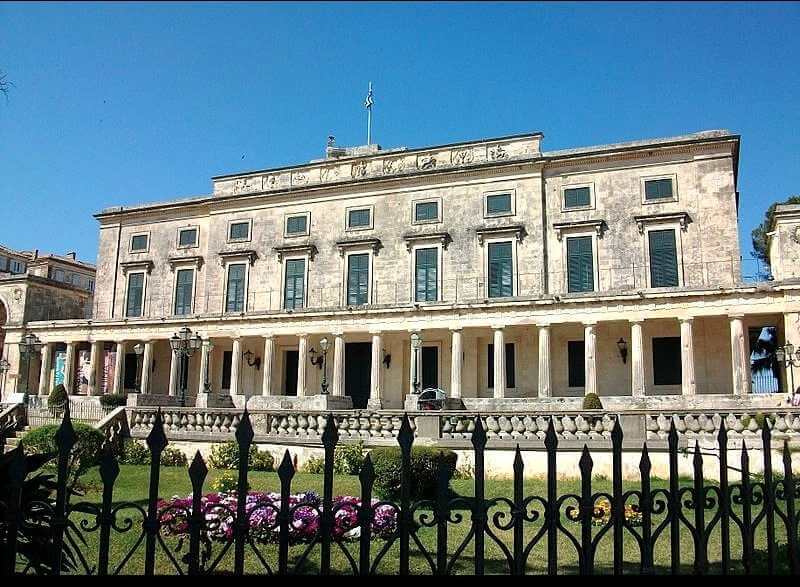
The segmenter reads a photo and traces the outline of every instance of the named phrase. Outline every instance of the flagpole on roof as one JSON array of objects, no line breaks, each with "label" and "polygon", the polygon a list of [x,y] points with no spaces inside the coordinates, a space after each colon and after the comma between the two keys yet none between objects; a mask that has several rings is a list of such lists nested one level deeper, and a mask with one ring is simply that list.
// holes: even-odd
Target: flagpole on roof
[{"label": "flagpole on roof", "polygon": [[369,84],[368,93],[367,97],[365,101],[365,106],[368,112],[367,140],[368,147],[371,143],[371,116],[373,101],[373,96],[372,83],[370,80]]}]

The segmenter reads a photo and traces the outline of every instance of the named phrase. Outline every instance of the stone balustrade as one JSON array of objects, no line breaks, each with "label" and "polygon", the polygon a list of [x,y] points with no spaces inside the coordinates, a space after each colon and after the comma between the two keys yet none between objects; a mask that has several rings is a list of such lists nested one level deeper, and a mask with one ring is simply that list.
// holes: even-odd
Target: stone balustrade
[{"label": "stone balustrade", "polygon": [[24,404],[20,403],[13,403],[15,404],[5,405],[0,412],[0,429],[9,433],[23,428],[26,422],[26,412]]},{"label": "stone balustrade", "polygon": [[[577,413],[573,414],[522,414],[497,413],[493,414],[480,414],[488,439],[519,440],[543,440],[549,425],[550,417],[554,419],[556,432],[560,439],[569,440],[596,440],[609,438],[616,421],[615,416],[610,414]],[[467,412],[463,414],[450,414],[441,416],[441,438],[446,439],[470,439],[475,426],[474,420],[475,414]]]},{"label": "stone balustrade", "polygon": [[678,433],[688,438],[716,441],[722,419],[724,418],[729,439],[760,437],[764,422],[768,420],[771,424],[772,437],[777,440],[789,437],[800,435],[800,409],[784,409],[759,412],[752,411],[718,412],[711,411],[676,413],[655,413],[645,414],[647,439],[666,439],[673,422]]}]

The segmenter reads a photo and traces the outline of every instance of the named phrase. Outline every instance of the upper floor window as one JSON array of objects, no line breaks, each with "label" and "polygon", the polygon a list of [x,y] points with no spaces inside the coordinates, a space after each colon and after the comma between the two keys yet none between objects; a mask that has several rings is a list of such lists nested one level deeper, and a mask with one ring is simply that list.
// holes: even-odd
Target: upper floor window
[{"label": "upper floor window", "polygon": [[415,250],[415,301],[420,302],[438,301],[438,248],[434,247],[432,248],[419,248]]},{"label": "upper floor window", "polygon": [[650,264],[650,287],[679,287],[679,281],[677,257],[676,237],[674,229],[664,229],[648,231],[648,237]]},{"label": "upper floor window", "polygon": [[228,242],[246,241],[250,240],[251,222],[249,219],[244,221],[238,221],[230,222],[228,228]]},{"label": "upper floor window", "polygon": [[488,244],[488,295],[490,298],[505,297],[513,296],[513,283],[514,279],[513,260],[513,247],[512,242],[496,242]]},{"label": "upper floor window", "polygon": [[296,309],[304,307],[305,295],[305,271],[306,261],[304,257],[297,259],[286,259],[285,264],[284,293],[284,309]]},{"label": "upper floor window", "polygon": [[94,292],[95,288],[95,282],[93,279],[89,279],[88,282],[88,289],[90,292]]},{"label": "upper floor window", "polygon": [[564,209],[577,208],[585,208],[591,206],[591,188],[588,186],[582,186],[578,187],[564,188]]},{"label": "upper floor window", "polygon": [[175,304],[174,315],[187,315],[192,313],[193,284],[194,274],[194,269],[182,269],[177,271],[176,277],[175,294]]},{"label": "upper floor window", "polygon": [[303,236],[309,234],[309,214],[304,214],[292,215],[286,217],[285,232],[285,236]]},{"label": "upper floor window", "polygon": [[144,289],[145,279],[145,274],[141,272],[128,274],[128,283],[126,305],[126,317],[141,317],[143,312]]},{"label": "upper floor window", "polygon": [[511,193],[500,193],[496,194],[490,194],[485,196],[485,216],[496,216],[513,214],[513,199]]},{"label": "upper floor window", "polygon": [[371,208],[358,208],[354,209],[349,209],[347,215],[347,229],[361,229],[370,228],[372,225],[372,212]]},{"label": "upper floor window", "polygon": [[243,312],[244,308],[246,281],[247,265],[243,263],[237,263],[228,265],[228,271],[226,291],[226,299],[225,312]]},{"label": "upper floor window", "polygon": [[424,202],[416,202],[414,205],[414,221],[418,223],[431,222],[435,222],[439,221],[439,201],[426,201]]},{"label": "upper floor window", "polygon": [[130,252],[145,252],[148,250],[149,242],[149,234],[136,234],[131,236],[130,247]]},{"label": "upper floor window", "polygon": [[370,255],[366,253],[348,255],[347,305],[363,305],[369,303],[369,267]]},{"label": "upper floor window", "polygon": [[587,292],[594,291],[594,262],[592,236],[567,237],[567,270],[568,292],[572,293],[577,292]]},{"label": "upper floor window", "polygon": [[178,248],[189,248],[197,246],[198,242],[198,230],[195,226],[191,228],[186,228],[178,230]]},{"label": "upper floor window", "polygon": [[644,180],[644,197],[645,201],[661,200],[670,199],[674,199],[673,179],[670,177],[665,178],[657,178]]}]

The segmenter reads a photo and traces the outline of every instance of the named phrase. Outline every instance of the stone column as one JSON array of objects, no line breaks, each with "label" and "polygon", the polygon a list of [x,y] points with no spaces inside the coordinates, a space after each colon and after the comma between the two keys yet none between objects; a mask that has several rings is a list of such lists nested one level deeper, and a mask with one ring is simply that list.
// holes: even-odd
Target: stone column
[{"label": "stone column", "polygon": [[732,357],[733,393],[737,396],[742,396],[749,393],[750,381],[750,363],[747,354],[747,341],[745,337],[745,330],[743,324],[742,315],[730,316],[730,326]]},{"label": "stone column", "polygon": [[550,336],[550,325],[546,324],[538,325],[538,396],[545,398],[552,397],[551,378]]},{"label": "stone column", "polygon": [[119,341],[116,343],[115,354],[115,359],[113,377],[113,381],[112,394],[121,394],[124,390],[124,371],[125,349],[126,345],[124,341]]},{"label": "stone column", "polygon": [[74,369],[77,346],[77,342],[73,341],[67,343],[64,373],[64,384],[68,395],[74,395],[75,391],[75,374]]},{"label": "stone column", "polygon": [[334,334],[334,357],[332,377],[332,396],[345,396],[344,381],[344,340],[342,334]]},{"label": "stone column", "polygon": [[494,370],[493,393],[494,398],[499,399],[505,397],[505,383],[506,379],[505,366],[505,353],[504,332],[502,327],[494,327],[494,345],[493,360]]},{"label": "stone column", "polygon": [[94,341],[91,345],[90,357],[89,378],[87,389],[87,395],[92,396],[99,395],[99,382],[98,371],[99,367],[102,363],[103,349],[103,342]]},{"label": "stone column", "polygon": [[46,343],[42,345],[41,354],[41,359],[39,383],[39,387],[38,394],[41,396],[47,396],[49,393],[49,386],[50,378],[49,376],[51,368],[52,343]]},{"label": "stone column", "polygon": [[273,369],[274,361],[274,346],[275,348],[274,337],[271,335],[267,335],[264,340],[264,347],[262,367],[263,371],[262,376],[262,396],[267,396],[271,395]]},{"label": "stone column", "polygon": [[696,395],[695,367],[693,343],[693,318],[682,318],[680,321],[681,343],[681,358],[682,380],[681,392],[685,396],[692,396]]},{"label": "stone column", "polygon": [[585,394],[597,393],[597,380],[596,357],[596,336],[594,323],[584,323],[584,330],[585,356]]},{"label": "stone column", "polygon": [[200,365],[197,396],[199,397],[203,394],[207,393],[206,386],[206,380],[208,373],[208,369],[210,357],[210,340],[207,339],[202,341],[200,360]]},{"label": "stone column", "polygon": [[298,359],[297,392],[297,397],[303,397],[307,395],[306,374],[307,365],[308,343],[307,335],[299,335],[298,340]]},{"label": "stone column", "polygon": [[451,329],[451,374],[450,397],[455,398],[461,398],[462,394],[462,377],[463,355],[463,334],[461,329]]},{"label": "stone column", "polygon": [[368,404],[371,408],[379,409],[381,407],[382,393],[381,378],[382,336],[380,332],[372,332],[371,360],[370,381],[370,396]]},{"label": "stone column", "polygon": [[644,369],[643,334],[643,322],[640,320],[633,320],[630,322],[631,330],[631,349],[630,347],[632,396],[635,397],[642,397],[646,396]]},{"label": "stone column", "polygon": [[240,393],[239,388],[240,380],[240,368],[242,356],[241,345],[241,339],[238,337],[233,338],[232,349],[231,377],[229,393],[232,397]]},{"label": "stone column", "polygon": [[141,372],[139,382],[140,380],[140,390],[142,394],[150,394],[150,377],[152,370],[153,346],[153,341],[144,341],[144,350],[142,360]]},{"label": "stone column", "polygon": [[170,396],[177,396],[179,383],[180,360],[176,352],[174,352],[170,347],[170,355],[171,359],[170,366],[169,388],[168,392]]}]

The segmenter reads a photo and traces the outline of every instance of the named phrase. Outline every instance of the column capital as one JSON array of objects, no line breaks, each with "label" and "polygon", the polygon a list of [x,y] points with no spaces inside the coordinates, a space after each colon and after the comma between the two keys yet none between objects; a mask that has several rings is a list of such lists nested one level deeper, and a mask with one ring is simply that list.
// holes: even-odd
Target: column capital
[{"label": "column capital", "polygon": [[552,327],[552,323],[546,322],[547,323],[543,322],[539,323],[535,323],[536,328],[541,329],[548,329]]},{"label": "column capital", "polygon": [[678,317],[679,322],[682,323],[687,323],[691,324],[694,320],[695,316],[686,316],[682,317]]},{"label": "column capital", "polygon": [[736,313],[732,314],[728,314],[728,316],[729,320],[733,321],[734,320],[740,320],[744,319],[745,315],[742,313]]},{"label": "column capital", "polygon": [[368,332],[368,334],[373,335],[382,335],[383,333],[383,331],[379,329],[369,329]]},{"label": "column capital", "polygon": [[489,326],[491,327],[490,328],[495,331],[501,331],[505,329],[507,325],[503,324],[494,324]]},{"label": "column capital", "polygon": [[631,324],[637,324],[641,325],[645,322],[645,318],[641,317],[632,317],[634,318],[629,318],[628,321]]},{"label": "column capital", "polygon": [[457,327],[449,327],[448,331],[449,330],[451,332],[461,332],[463,331],[463,327],[459,326]]},{"label": "column capital", "polygon": [[597,320],[585,320],[587,321],[582,321],[582,325],[585,327],[592,327],[592,328],[596,326],[598,322]]}]

